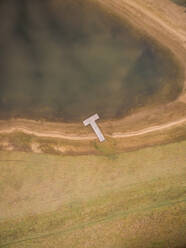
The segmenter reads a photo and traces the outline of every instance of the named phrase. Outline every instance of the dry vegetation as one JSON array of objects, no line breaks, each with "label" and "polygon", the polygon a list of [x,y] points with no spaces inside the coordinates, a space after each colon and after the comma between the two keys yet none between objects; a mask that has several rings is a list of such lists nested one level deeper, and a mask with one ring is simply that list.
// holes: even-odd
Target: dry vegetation
[{"label": "dry vegetation", "polygon": [[[135,137],[114,139],[107,137],[107,141],[101,144],[95,140],[87,140],[81,141],[42,137],[16,132],[0,135],[0,248],[8,247],[13,248],[109,248],[186,248],[185,228],[186,224],[186,162],[185,158],[186,144],[186,126],[183,124],[176,127]],[[102,127],[108,134],[121,131],[139,130],[151,125],[157,125],[183,117],[186,113],[186,106],[184,101],[176,101],[157,110],[156,106],[138,112],[123,121],[102,123]],[[182,27],[171,22],[166,9],[161,9],[167,1],[163,1],[157,10],[159,1],[144,0],[136,0],[135,2],[161,16],[166,23],[177,29]],[[78,128],[69,123],[66,130],[64,124],[56,124],[48,123],[48,127],[40,122],[36,130],[41,131],[59,130],[68,135],[73,133]],[[92,131],[81,129],[80,136],[89,135]],[[1,128],[12,127],[14,120],[7,126],[5,122],[0,122]],[[37,123],[31,122],[27,125],[31,130],[36,127]],[[163,18],[162,13],[166,14]]]},{"label": "dry vegetation", "polygon": [[172,143],[184,140],[186,139],[186,126],[183,122],[181,125],[165,129],[144,134],[137,136],[121,138],[112,138],[106,135],[106,142],[100,143],[98,139],[78,141],[74,140],[69,140],[57,138],[44,137],[40,137],[33,135],[25,134],[21,132],[15,132],[8,134],[0,134],[0,150],[5,151],[16,151],[29,152],[42,153],[64,155],[84,155],[89,154],[102,155],[110,157],[114,157],[115,152],[116,154],[126,151],[132,151],[140,149],[143,147],[156,146],[156,145]]},{"label": "dry vegetation", "polygon": [[177,143],[149,148],[113,156],[65,156],[27,153],[19,152],[0,152],[0,159],[0,209],[0,231],[1,235],[0,247],[110,247],[183,247],[186,243],[184,234],[185,218],[185,161],[186,141]]}]

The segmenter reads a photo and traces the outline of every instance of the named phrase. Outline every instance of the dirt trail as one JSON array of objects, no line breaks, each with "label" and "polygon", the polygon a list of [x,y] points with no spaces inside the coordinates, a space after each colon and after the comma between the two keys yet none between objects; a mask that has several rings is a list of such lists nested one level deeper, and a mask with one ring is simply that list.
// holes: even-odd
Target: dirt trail
[{"label": "dirt trail", "polygon": [[[20,131],[26,134],[34,135],[40,137],[44,137],[59,138],[69,140],[91,140],[96,139],[98,138],[94,135],[84,136],[78,136],[64,135],[54,131],[52,132],[46,132],[39,131],[39,132],[31,130],[29,128],[17,126],[18,127],[7,128],[9,129],[4,129],[0,130],[0,133],[11,133],[16,131]],[[154,126],[146,128],[141,130],[125,133],[115,133],[112,135],[108,135],[106,134],[105,136],[113,138],[125,138],[143,135],[149,133],[157,131],[161,131],[161,130],[170,128],[174,126],[182,125],[182,124],[186,123],[186,118],[184,118],[179,120],[164,124],[158,126]]]},{"label": "dirt trail", "polygon": [[[172,16],[167,16],[165,12],[160,11],[162,7],[158,8],[158,11],[152,7],[150,1],[130,0],[95,0],[106,9],[114,13],[122,18],[126,19],[135,25],[135,26],[144,31],[155,40],[156,40],[161,44],[170,49],[179,60],[181,62],[184,73],[186,79],[186,62],[185,64],[186,54],[186,24],[184,28],[180,26],[175,26],[176,19]],[[186,96],[186,80],[185,80],[184,84],[183,91],[178,100],[179,101],[185,102]],[[182,20],[182,23],[185,23],[186,19],[180,19],[178,23]],[[161,1],[159,3],[161,6]]]},{"label": "dirt trail", "polygon": [[107,1],[103,0],[96,0],[98,1],[102,4],[109,7],[114,7],[120,14],[122,11],[122,9],[126,8],[126,5],[133,8],[136,11],[138,11],[138,15],[142,17],[142,15],[140,15],[140,13],[145,15],[145,16],[150,18],[152,20],[158,24],[177,38],[181,40],[182,41],[185,48],[186,48],[186,32],[182,33],[184,32],[181,30],[176,30],[166,23],[159,17],[154,14],[148,10],[140,6],[137,2],[129,0],[122,0],[118,1],[108,0]]},{"label": "dirt trail", "polygon": [[32,236],[27,236],[21,239],[19,239],[11,241],[4,243],[0,246],[1,248],[8,247],[14,244],[23,243],[27,241],[37,240],[40,239],[44,239],[50,236],[61,235],[63,235],[67,233],[72,233],[79,230],[83,229],[87,227],[93,226],[99,223],[103,223],[110,222],[114,220],[122,218],[126,218],[131,214],[138,213],[144,211],[151,211],[154,209],[161,209],[162,207],[169,206],[175,206],[176,204],[185,203],[186,199],[184,197],[183,199],[177,200],[167,201],[163,201],[160,203],[156,203],[150,206],[146,207],[142,209],[141,208],[137,208],[131,211],[117,211],[105,217],[95,219],[95,220],[78,223],[76,225],[72,225],[65,229],[60,229],[53,231],[48,232],[38,233]]},{"label": "dirt trail", "polygon": [[164,129],[170,128],[174,126],[180,125],[184,123],[186,123],[186,118],[179,120],[165,124],[159,125],[160,126],[155,126],[147,128],[137,131],[121,134],[113,134],[112,137],[117,138],[123,138],[137,136],[149,133],[156,131],[160,131]]}]

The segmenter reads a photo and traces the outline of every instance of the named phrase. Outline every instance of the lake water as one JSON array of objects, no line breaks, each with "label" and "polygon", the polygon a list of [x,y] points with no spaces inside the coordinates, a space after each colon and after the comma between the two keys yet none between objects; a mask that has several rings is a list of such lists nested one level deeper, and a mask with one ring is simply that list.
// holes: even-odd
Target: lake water
[{"label": "lake water", "polygon": [[171,0],[174,2],[179,5],[186,7],[186,0]]},{"label": "lake water", "polygon": [[181,90],[179,82],[181,75],[177,64],[167,51],[157,46],[126,23],[122,23],[119,19],[106,13],[91,2],[82,0],[67,0],[63,1],[41,0],[34,1],[26,0],[0,0],[0,14],[1,18],[0,33],[0,118],[21,117],[36,119],[45,119],[55,121],[79,121],[94,113],[99,113],[102,119],[119,118],[127,115],[133,110],[144,105],[171,101],[177,97]]}]

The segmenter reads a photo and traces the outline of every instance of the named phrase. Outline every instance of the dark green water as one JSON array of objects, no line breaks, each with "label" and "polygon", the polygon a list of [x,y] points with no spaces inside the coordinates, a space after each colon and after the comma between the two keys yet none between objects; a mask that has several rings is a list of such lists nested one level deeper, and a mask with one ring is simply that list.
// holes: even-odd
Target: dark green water
[{"label": "dark green water", "polygon": [[186,0],[171,0],[174,2],[179,5],[186,7]]},{"label": "dark green water", "polygon": [[117,118],[129,114],[131,110],[146,104],[167,102],[176,98],[181,91],[181,87],[178,83],[180,76],[180,72],[173,58],[164,50],[158,47],[127,25],[122,23],[115,17],[110,16],[87,0],[67,0],[63,1],[41,0],[0,0],[0,14],[1,18],[0,31],[0,118],[21,117],[36,119],[44,118],[48,120],[79,121],[96,112],[104,119],[111,118]]}]

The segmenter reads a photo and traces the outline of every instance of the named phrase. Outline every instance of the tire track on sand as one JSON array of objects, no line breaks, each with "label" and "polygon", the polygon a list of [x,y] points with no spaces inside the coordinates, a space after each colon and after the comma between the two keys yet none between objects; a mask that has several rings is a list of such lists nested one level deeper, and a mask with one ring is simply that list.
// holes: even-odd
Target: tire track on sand
[{"label": "tire track on sand", "polygon": [[35,240],[42,238],[47,238],[47,237],[55,235],[60,234],[62,235],[67,233],[71,233],[77,230],[81,229],[98,224],[99,223],[103,223],[118,219],[125,218],[130,214],[132,214],[142,212],[151,211],[157,209],[164,208],[162,207],[172,206],[176,204],[186,203],[186,198],[182,198],[184,199],[168,201],[161,202],[157,204],[154,204],[150,206],[143,208],[138,208],[134,210],[130,211],[120,211],[116,212],[111,215],[107,216],[103,218],[96,219],[88,222],[78,224],[62,230],[58,230],[51,232],[41,233],[36,235],[21,239],[13,241],[8,242],[0,245],[0,248],[2,248],[10,246],[14,244],[16,244],[28,241]]}]

